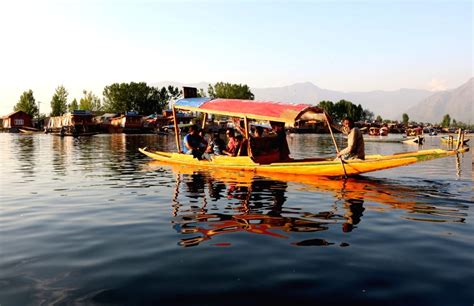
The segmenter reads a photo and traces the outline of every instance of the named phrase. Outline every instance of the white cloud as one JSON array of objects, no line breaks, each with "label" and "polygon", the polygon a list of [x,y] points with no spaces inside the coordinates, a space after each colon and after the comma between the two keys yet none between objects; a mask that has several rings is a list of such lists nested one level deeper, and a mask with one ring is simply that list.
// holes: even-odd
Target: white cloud
[{"label": "white cloud", "polygon": [[447,89],[448,88],[446,80],[441,80],[433,78],[427,85],[428,90],[433,91],[443,91]]}]

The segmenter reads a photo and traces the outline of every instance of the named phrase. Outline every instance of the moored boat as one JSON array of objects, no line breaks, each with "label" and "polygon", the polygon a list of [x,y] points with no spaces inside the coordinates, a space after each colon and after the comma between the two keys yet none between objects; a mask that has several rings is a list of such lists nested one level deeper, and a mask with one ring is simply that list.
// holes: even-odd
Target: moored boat
[{"label": "moored boat", "polygon": [[407,144],[412,144],[419,145],[423,144],[424,140],[424,137],[421,135],[419,135],[415,137],[411,137],[406,139],[401,142]]},{"label": "moored boat", "polygon": [[457,145],[460,141],[462,145],[467,145],[467,141],[468,143],[470,139],[465,139],[457,140],[459,139],[452,137],[454,136],[448,135],[450,136],[443,136],[440,138],[442,142],[450,144],[455,144]]},{"label": "moored boat", "polygon": [[[380,155],[368,155],[364,160],[356,159],[343,161],[330,158],[278,159],[280,155],[271,153],[260,155],[255,154],[253,145],[263,140],[249,137],[250,120],[268,121],[282,123],[290,127],[300,120],[316,120],[325,122],[329,126],[335,126],[330,118],[322,109],[306,104],[291,104],[263,101],[259,102],[248,100],[228,99],[186,98],[177,101],[172,109],[175,114],[176,110],[200,112],[204,113],[204,123],[207,115],[211,114],[236,118],[243,120],[243,135],[248,141],[248,156],[230,156],[216,155],[209,159],[198,159],[188,154],[181,153],[181,140],[179,133],[175,133],[177,148],[176,153],[164,152],[142,148],[138,150],[153,159],[167,163],[210,168],[251,171],[257,173],[275,173],[320,176],[333,176],[352,175],[409,165],[414,163],[452,155],[467,151],[467,147],[456,150],[444,150],[440,149],[426,150],[384,156]],[[175,131],[179,129],[175,123]]]}]

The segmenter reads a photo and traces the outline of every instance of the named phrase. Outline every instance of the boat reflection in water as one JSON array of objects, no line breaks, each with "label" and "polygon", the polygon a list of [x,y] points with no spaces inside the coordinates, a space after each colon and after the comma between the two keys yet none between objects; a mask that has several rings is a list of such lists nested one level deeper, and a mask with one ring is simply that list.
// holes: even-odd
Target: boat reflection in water
[{"label": "boat reflection in water", "polygon": [[[149,163],[151,168],[170,167],[177,178],[173,198],[173,229],[187,237],[180,239],[179,244],[186,247],[195,246],[219,236],[232,233],[248,233],[281,239],[289,239],[289,243],[296,246],[326,246],[336,243],[317,238],[293,241],[296,233],[307,233],[325,231],[330,229],[345,233],[353,231],[362,220],[365,213],[372,211],[381,212],[389,210],[400,210],[405,220],[435,222],[464,222],[468,207],[462,204],[450,203],[437,207],[422,198],[429,196],[436,196],[440,186],[420,186],[416,187],[399,185],[384,180],[364,177],[350,178],[346,180],[303,176],[282,175],[260,176],[249,172],[215,171],[207,169],[199,169],[182,166],[171,166],[154,161]],[[302,206],[297,203],[288,203],[286,193],[289,186],[308,195],[316,194],[314,202]],[[214,246],[230,246],[232,243],[220,240]],[[348,246],[342,242],[339,246]]]}]

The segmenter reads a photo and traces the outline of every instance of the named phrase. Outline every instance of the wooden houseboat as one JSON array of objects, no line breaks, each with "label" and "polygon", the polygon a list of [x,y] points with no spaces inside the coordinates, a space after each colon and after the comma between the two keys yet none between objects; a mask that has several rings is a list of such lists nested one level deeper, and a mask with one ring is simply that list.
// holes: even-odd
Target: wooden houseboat
[{"label": "wooden houseboat", "polygon": [[76,110],[71,113],[67,113],[62,116],[58,116],[50,117],[45,127],[45,133],[51,133],[58,136],[81,136],[92,135],[96,133],[96,126],[93,120],[93,115],[90,111],[80,110]]}]

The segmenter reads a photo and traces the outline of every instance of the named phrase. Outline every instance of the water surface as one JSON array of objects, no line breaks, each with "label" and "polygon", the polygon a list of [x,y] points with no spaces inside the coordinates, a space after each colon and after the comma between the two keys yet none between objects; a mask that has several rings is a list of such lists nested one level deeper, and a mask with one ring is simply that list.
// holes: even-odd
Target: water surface
[{"label": "water surface", "polygon": [[[0,134],[2,173],[0,188],[0,305],[140,305],[255,305],[259,304],[324,305],[472,305],[474,299],[472,189],[472,157],[471,153],[368,174],[348,180],[277,176],[255,176],[251,173],[200,170],[187,167],[172,167],[151,161],[136,150],[144,146],[174,150],[174,137],[147,135],[99,135],[87,138],[61,138],[43,134],[31,135]],[[288,139],[294,156],[334,156],[332,141],[328,135],[294,135]],[[416,146],[393,143],[366,142],[367,154],[385,154],[417,150]],[[424,148],[443,146],[437,138],[428,138]]]}]

